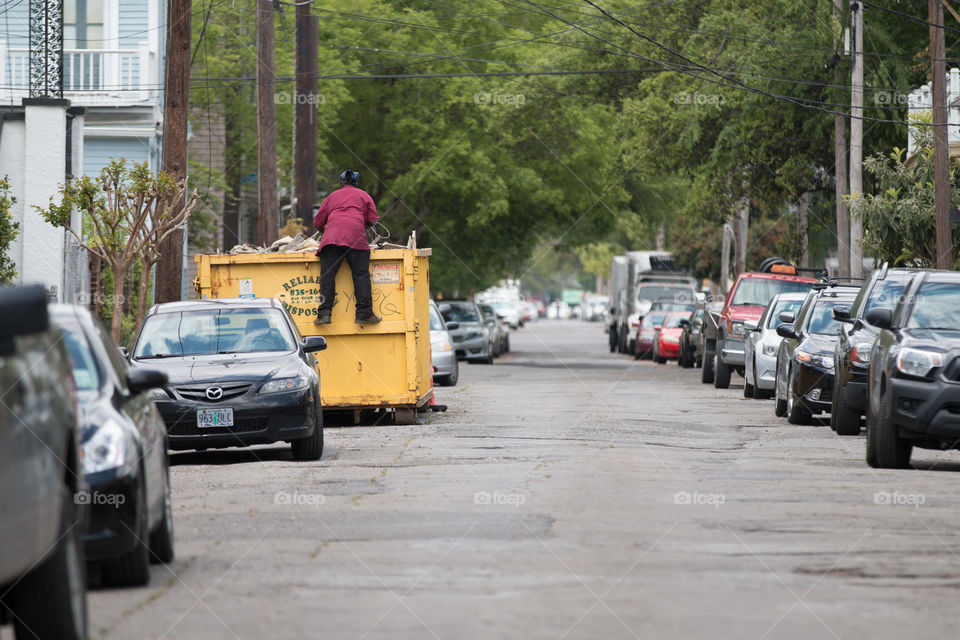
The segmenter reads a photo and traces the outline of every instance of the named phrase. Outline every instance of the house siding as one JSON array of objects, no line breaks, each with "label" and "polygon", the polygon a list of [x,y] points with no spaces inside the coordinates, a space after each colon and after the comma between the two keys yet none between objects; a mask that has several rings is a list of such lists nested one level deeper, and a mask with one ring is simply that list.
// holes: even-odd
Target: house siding
[{"label": "house siding", "polygon": [[108,165],[111,160],[123,158],[130,162],[141,162],[148,161],[150,156],[150,140],[145,138],[92,137],[88,135],[84,139],[83,170],[86,175],[96,177],[102,168]]},{"label": "house siding", "polygon": [[149,36],[148,27],[149,16],[147,0],[120,0],[118,11],[118,30],[119,48],[124,49],[137,49],[141,43],[148,41]]}]

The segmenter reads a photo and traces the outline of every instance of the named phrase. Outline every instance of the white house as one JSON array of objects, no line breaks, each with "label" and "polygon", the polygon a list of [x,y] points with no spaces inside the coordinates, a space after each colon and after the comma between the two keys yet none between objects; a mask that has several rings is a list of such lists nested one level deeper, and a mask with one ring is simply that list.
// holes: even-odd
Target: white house
[{"label": "white house", "polygon": [[[946,80],[946,99],[948,110],[947,130],[951,157],[960,156],[960,69],[954,68],[949,70]],[[932,87],[930,82],[909,93],[908,100],[908,114],[917,115],[926,112],[928,116],[932,111]],[[917,150],[917,146],[913,136],[918,127],[911,126],[908,136],[908,159],[913,158]]]},{"label": "white house", "polygon": [[[160,168],[161,161],[163,53],[165,4],[159,0],[63,0],[64,46],[64,98],[70,100],[71,106],[85,108],[83,165],[73,172],[94,175],[114,157],[140,162],[148,161],[152,169]],[[29,1],[6,3],[0,10],[0,111],[10,108],[20,109],[22,98],[28,97],[29,73]]]}]

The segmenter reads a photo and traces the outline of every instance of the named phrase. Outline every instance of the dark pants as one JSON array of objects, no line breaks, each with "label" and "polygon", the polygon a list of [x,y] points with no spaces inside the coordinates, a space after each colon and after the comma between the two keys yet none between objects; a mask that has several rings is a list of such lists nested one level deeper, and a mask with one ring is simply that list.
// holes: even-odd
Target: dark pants
[{"label": "dark pants", "polygon": [[325,245],[320,250],[319,255],[321,266],[321,303],[318,309],[318,315],[331,314],[336,293],[335,286],[335,279],[341,263],[345,261],[349,264],[353,277],[356,311],[355,319],[364,319],[373,315],[371,284],[369,270],[370,250],[360,250],[338,245]]}]

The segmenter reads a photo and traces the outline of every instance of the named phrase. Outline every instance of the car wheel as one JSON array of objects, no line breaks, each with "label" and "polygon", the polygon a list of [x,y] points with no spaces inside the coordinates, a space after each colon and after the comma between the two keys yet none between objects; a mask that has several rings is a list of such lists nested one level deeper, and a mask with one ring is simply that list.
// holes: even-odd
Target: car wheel
[{"label": "car wheel", "polygon": [[459,371],[457,366],[452,373],[445,376],[441,376],[437,378],[437,383],[441,386],[454,386],[457,384]]},{"label": "car wheel", "polygon": [[743,397],[751,400],[754,396],[754,386],[748,383],[745,378],[743,388]]},{"label": "car wheel", "polygon": [[861,426],[861,417],[858,411],[849,408],[846,402],[844,389],[839,386],[839,381],[835,378],[833,401],[831,409],[831,425],[833,429],[838,435],[851,436],[855,436],[860,434]]},{"label": "car wheel", "polygon": [[102,581],[105,586],[142,586],[148,583],[150,575],[150,555],[147,541],[149,537],[147,492],[145,487],[146,479],[145,471],[141,468],[139,475],[139,484],[137,493],[136,516],[137,528],[134,532],[136,540],[134,548],[119,558],[104,563],[102,570]]},{"label": "car wheel", "polygon": [[777,417],[782,417],[786,415],[787,409],[787,401],[781,397],[780,388],[780,373],[778,367],[776,378],[774,396],[775,394],[775,408],[774,412]]},{"label": "car wheel", "polygon": [[714,387],[720,389],[725,389],[729,388],[731,373],[731,367],[723,362],[718,349],[717,355],[715,357],[715,366]]},{"label": "car wheel", "polygon": [[702,360],[701,377],[701,382],[705,384],[710,384],[714,382],[714,357],[709,349],[705,349]]},{"label": "car wheel", "polygon": [[868,410],[866,418],[866,426],[865,430],[866,434],[865,457],[868,466],[872,468],[878,468],[878,464],[876,452],[876,442],[875,427],[871,427],[872,422],[868,405]]},{"label": "car wheel", "polygon": [[792,424],[802,425],[806,425],[810,423],[812,418],[812,414],[805,406],[801,400],[797,399],[793,389],[793,384],[789,375],[787,381],[787,404],[786,411],[788,422]]},{"label": "car wheel", "polygon": [[503,352],[505,353],[509,353],[510,351],[510,341],[509,336],[508,334],[505,338]]},{"label": "car wheel", "polygon": [[908,468],[913,446],[910,442],[900,437],[897,432],[897,428],[891,419],[888,395],[881,395],[879,413],[872,421],[872,426],[874,430],[874,445],[877,467],[882,468],[900,469]]},{"label": "car wheel", "polygon": [[753,398],[759,400],[765,400],[771,398],[773,394],[771,391],[763,389],[756,385],[756,379],[753,388]]},{"label": "car wheel", "polygon": [[323,413],[318,400],[315,405],[315,410],[314,431],[312,435],[302,439],[294,440],[291,444],[291,448],[294,459],[298,461],[310,461],[319,460],[322,456],[324,444],[323,425]]},{"label": "car wheel", "polygon": [[74,503],[74,494],[66,487],[62,487],[60,537],[55,550],[41,563],[15,585],[4,600],[12,614],[15,638],[52,638],[67,640],[85,640],[87,636],[87,592],[81,507]]},{"label": "car wheel", "polygon": [[161,521],[150,535],[149,545],[151,556],[151,562],[164,564],[172,562],[174,558],[174,536],[173,527],[172,504],[169,477],[169,463],[165,460],[163,507],[163,513]]}]

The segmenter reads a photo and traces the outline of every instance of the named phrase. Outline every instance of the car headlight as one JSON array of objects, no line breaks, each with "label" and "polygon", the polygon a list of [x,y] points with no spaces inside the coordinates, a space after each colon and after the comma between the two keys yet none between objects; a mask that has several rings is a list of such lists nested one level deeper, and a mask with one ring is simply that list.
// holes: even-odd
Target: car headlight
[{"label": "car headlight", "polygon": [[745,334],[745,330],[743,322],[738,322],[728,321],[728,332],[730,335],[739,336],[741,337]]},{"label": "car headlight", "polygon": [[309,385],[309,380],[307,376],[296,376],[298,377],[288,378],[274,379],[267,382],[260,388],[260,393],[271,393],[292,391],[305,388]]},{"label": "car headlight", "polygon": [[859,343],[854,346],[851,352],[851,357],[852,361],[867,364],[870,362],[870,354],[872,347],[872,343],[864,342],[863,343]]},{"label": "car headlight", "polygon": [[451,351],[451,346],[449,342],[445,341],[436,342],[432,343],[432,350],[442,352],[446,352]]},{"label": "car headlight", "polygon": [[778,349],[778,345],[770,344],[764,344],[762,349],[762,353],[767,356],[773,356],[777,355]]},{"label": "car headlight", "polygon": [[833,364],[832,357],[824,356],[803,351],[798,350],[795,355],[799,361],[806,363],[819,368],[825,369],[832,372],[833,370]]},{"label": "car headlight", "polygon": [[169,400],[170,398],[169,394],[165,390],[161,388],[152,388],[147,393],[147,397],[152,400]]},{"label": "car headlight", "polygon": [[80,454],[84,474],[90,474],[123,466],[127,456],[127,439],[123,428],[116,422],[112,420],[107,420],[95,430],[90,438],[80,446]]},{"label": "car headlight", "polygon": [[902,348],[897,355],[896,364],[898,370],[906,374],[919,377],[925,377],[935,368],[942,366],[942,354],[934,352],[910,348]]}]

